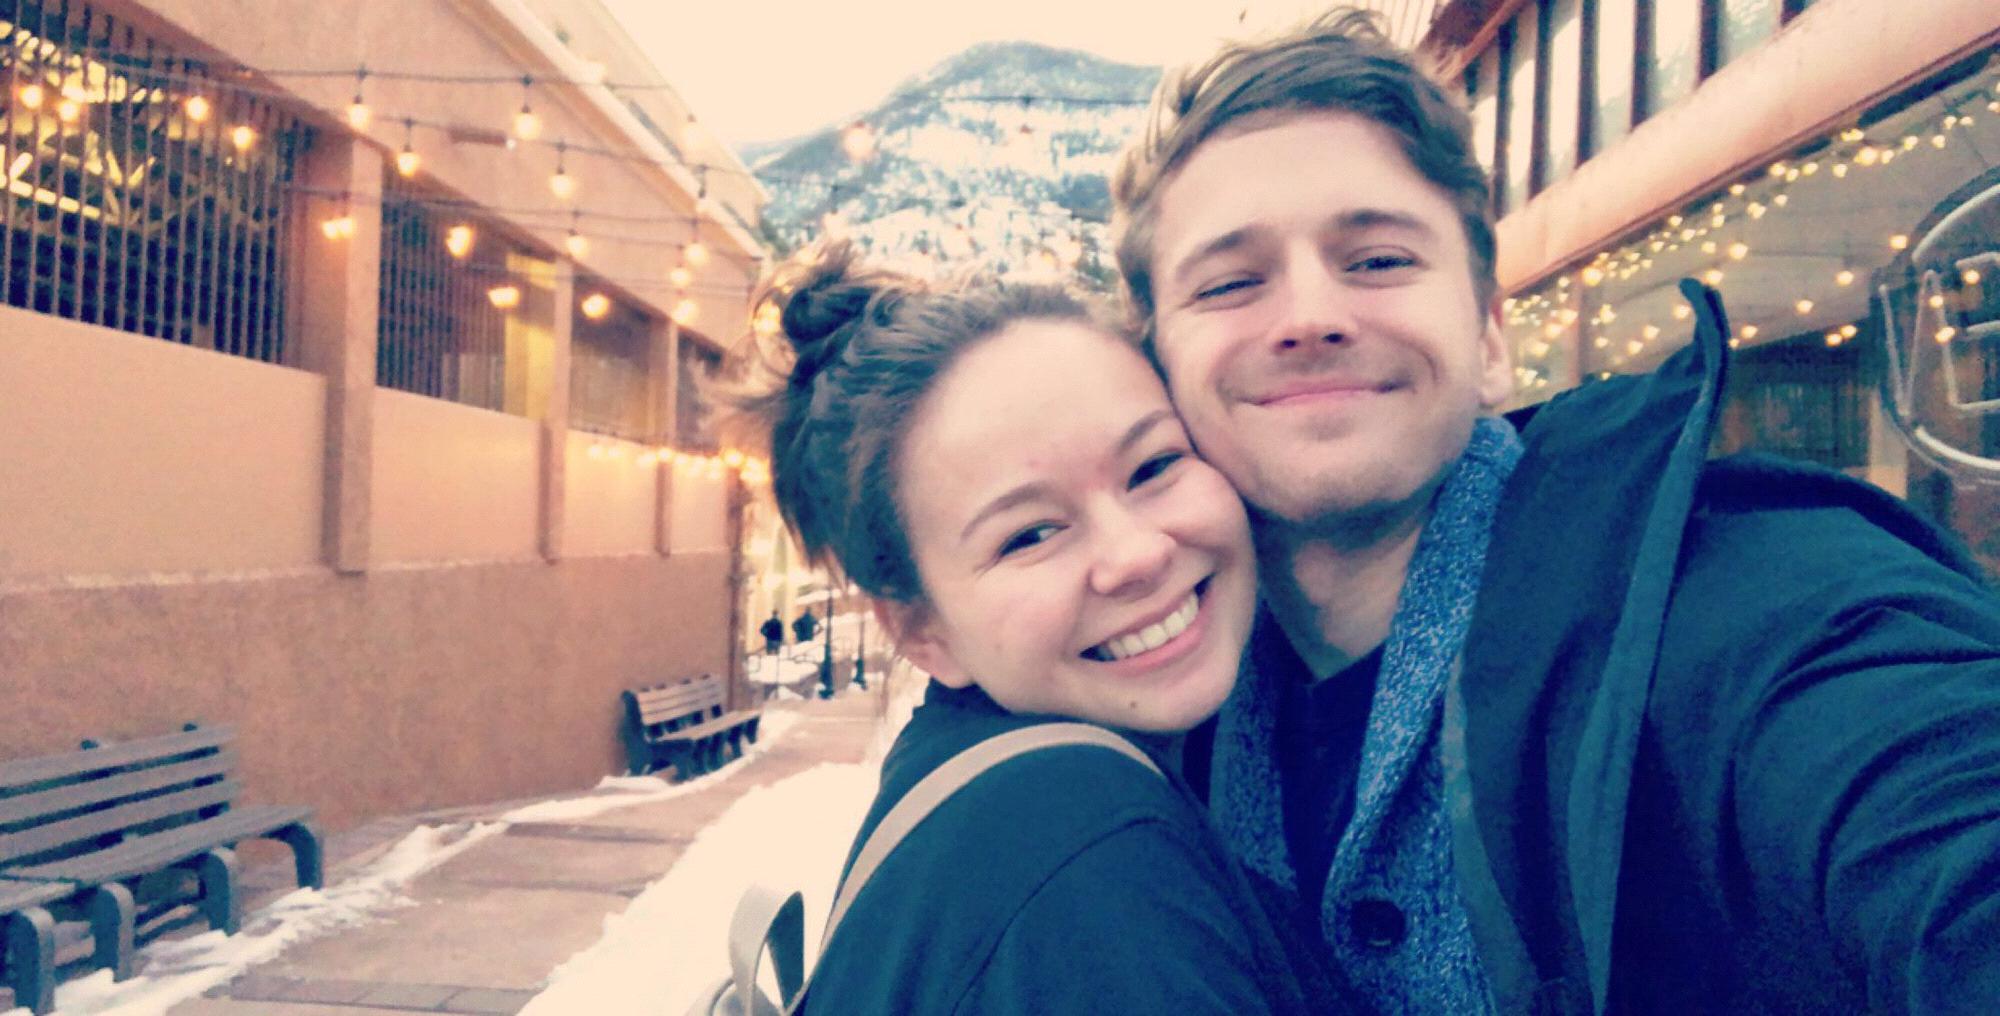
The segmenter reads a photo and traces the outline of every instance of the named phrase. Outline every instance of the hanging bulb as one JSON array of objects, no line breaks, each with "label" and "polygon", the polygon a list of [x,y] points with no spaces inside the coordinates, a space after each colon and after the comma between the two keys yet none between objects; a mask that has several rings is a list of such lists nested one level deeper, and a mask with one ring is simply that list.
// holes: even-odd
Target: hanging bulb
[{"label": "hanging bulb", "polygon": [[212,109],[210,102],[204,97],[200,95],[193,95],[184,101],[184,112],[189,119],[197,123],[205,122],[210,116]]},{"label": "hanging bulb", "polygon": [[589,244],[587,239],[573,228],[564,241],[565,247],[571,258],[580,260],[586,257],[589,249]]},{"label": "hanging bulb", "polygon": [[372,112],[364,102],[363,87],[367,73],[365,69],[357,70],[357,77],[354,95],[346,111],[346,119],[351,129],[357,132],[365,131],[372,120]]},{"label": "hanging bulb", "polygon": [[669,282],[677,289],[686,289],[691,283],[693,279],[692,273],[686,266],[677,266],[669,271]]},{"label": "hanging bulb", "polygon": [[1849,269],[1843,268],[1835,274],[1834,280],[1837,286],[1844,287],[1850,286],[1855,280],[1855,273]]},{"label": "hanging bulb", "polygon": [[1705,271],[1702,276],[1703,281],[1710,286],[1717,286],[1721,284],[1726,276],[1720,269],[1712,268]]},{"label": "hanging bulb", "polygon": [[1739,330],[1739,337],[1746,341],[1754,339],[1759,333],[1759,328],[1754,325],[1744,325]]},{"label": "hanging bulb", "polygon": [[35,84],[28,84],[20,88],[17,93],[19,101],[23,108],[30,110],[39,110],[45,101],[47,95],[41,85]]},{"label": "hanging bulb", "polygon": [[556,169],[549,182],[551,192],[558,200],[567,201],[574,197],[576,190],[576,181],[566,172],[566,142],[559,142],[557,146],[558,159]]},{"label": "hanging bulb", "polygon": [[487,294],[492,305],[498,309],[507,310],[519,305],[521,298],[521,290],[510,283],[490,288]]},{"label": "hanging bulb", "polygon": [[1795,309],[1798,314],[1803,316],[1811,313],[1815,305],[1813,300],[1802,298],[1795,302]]},{"label": "hanging bulb", "polygon": [[1908,247],[1909,239],[1907,235],[1901,234],[1897,234],[1890,237],[1888,242],[1891,249],[1899,252],[1904,250]]},{"label": "hanging bulb", "polygon": [[420,167],[421,159],[413,148],[413,120],[406,118],[404,146],[394,159],[398,173],[406,178],[414,176]]},{"label": "hanging bulb", "polygon": [[451,226],[446,232],[445,245],[449,253],[456,258],[465,258],[474,246],[475,235],[471,226],[463,224]]},{"label": "hanging bulb", "polygon": [[599,320],[606,316],[611,307],[611,302],[608,296],[602,293],[592,293],[581,301],[580,308],[585,317],[594,320]]},{"label": "hanging bulb", "polygon": [[1728,255],[1731,259],[1740,261],[1747,257],[1750,251],[1749,246],[1743,242],[1739,241],[1731,244],[1727,251]]},{"label": "hanging bulb", "polygon": [[255,129],[247,125],[238,125],[232,129],[230,136],[232,143],[237,150],[242,151],[248,150],[255,143],[257,136]]},{"label": "hanging bulb", "polygon": [[533,82],[531,77],[525,75],[522,79],[523,89],[523,101],[520,109],[514,116],[512,126],[514,137],[520,141],[532,141],[539,137],[541,132],[541,121],[531,108],[530,94]]},{"label": "hanging bulb", "polygon": [[323,235],[330,240],[342,240],[352,238],[355,234],[357,226],[356,221],[352,216],[342,216],[325,220],[321,224]]},{"label": "hanging bulb", "polygon": [[699,240],[694,240],[685,246],[683,250],[683,257],[686,264],[693,268],[700,268],[707,264],[710,259],[710,253],[707,247]]},{"label": "hanging bulb", "polygon": [[691,324],[697,317],[699,310],[697,302],[691,298],[683,298],[675,303],[670,313],[670,319],[677,325],[686,326]]}]

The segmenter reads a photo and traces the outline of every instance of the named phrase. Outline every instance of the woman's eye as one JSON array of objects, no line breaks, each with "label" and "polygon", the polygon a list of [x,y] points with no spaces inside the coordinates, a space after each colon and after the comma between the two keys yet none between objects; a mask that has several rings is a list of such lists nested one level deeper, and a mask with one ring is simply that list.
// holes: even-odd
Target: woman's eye
[{"label": "woman's eye", "polygon": [[1136,488],[1168,471],[1185,457],[1185,452],[1174,451],[1155,456],[1147,460],[1134,473],[1129,483],[1129,488]]},{"label": "woman's eye", "polygon": [[1253,286],[1257,283],[1257,279],[1245,277],[1233,279],[1197,290],[1193,296],[1197,301],[1208,300],[1238,292]]},{"label": "woman's eye", "polygon": [[997,556],[1003,558],[1037,545],[1054,535],[1058,527],[1051,523],[1042,523],[1022,529],[1008,537],[999,548]]}]

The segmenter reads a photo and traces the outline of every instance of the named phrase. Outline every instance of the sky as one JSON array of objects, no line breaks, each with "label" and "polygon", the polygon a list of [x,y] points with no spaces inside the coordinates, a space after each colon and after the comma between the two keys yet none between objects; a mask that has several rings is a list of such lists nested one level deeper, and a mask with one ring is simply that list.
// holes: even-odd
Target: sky
[{"label": "sky", "polygon": [[1088,51],[1117,61],[1140,64],[1177,64],[1205,54],[1223,37],[1287,25],[1330,5],[1327,0],[990,0],[972,6],[937,0],[709,0],[699,3],[652,0],[603,0],[717,138],[730,146],[803,134],[871,107],[905,79],[980,41],[1023,40]]}]

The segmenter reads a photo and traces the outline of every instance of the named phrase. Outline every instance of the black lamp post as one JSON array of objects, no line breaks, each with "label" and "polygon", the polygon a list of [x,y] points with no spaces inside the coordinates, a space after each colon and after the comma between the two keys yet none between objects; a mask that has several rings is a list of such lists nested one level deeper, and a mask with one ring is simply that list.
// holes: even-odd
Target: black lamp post
[{"label": "black lamp post", "polygon": [[820,677],[821,687],[819,693],[820,699],[830,699],[833,694],[832,621],[833,613],[833,601],[830,597],[827,601],[829,614],[825,629],[824,651],[820,669]]},{"label": "black lamp post", "polygon": [[857,642],[854,669],[854,682],[861,690],[866,690],[865,673],[866,625],[867,612],[865,609],[860,613],[859,624],[859,634]]}]

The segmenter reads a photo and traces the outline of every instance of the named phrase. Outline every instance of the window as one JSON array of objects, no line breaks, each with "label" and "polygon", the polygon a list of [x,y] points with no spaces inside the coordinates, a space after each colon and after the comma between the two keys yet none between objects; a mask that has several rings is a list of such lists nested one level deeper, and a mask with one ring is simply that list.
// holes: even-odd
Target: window
[{"label": "window", "polygon": [[1501,208],[1502,215],[1524,206],[1536,186],[1535,171],[1537,113],[1536,72],[1536,44],[1538,37],[1538,8],[1532,4],[1525,7],[1510,25],[1503,28],[1500,36],[1504,60],[1507,64],[1505,105],[1507,110],[1505,156]]},{"label": "window", "polygon": [[266,102],[208,78],[204,67],[170,53],[134,28],[84,4],[13,0],[0,8],[0,154],[0,296],[8,305],[269,362],[283,362],[286,298],[291,246],[287,198],[295,161],[310,143],[310,130]]},{"label": "window", "polygon": [[1546,117],[1546,148],[1543,177],[1544,185],[1566,178],[1579,162],[1579,135],[1581,107],[1583,25],[1580,14],[1581,0],[1545,0],[1544,12],[1547,104]]},{"label": "window", "polygon": [[1753,49],[1774,34],[1778,29],[1782,14],[1780,0],[1718,0],[1717,67],[1723,66]]},{"label": "window", "polygon": [[1595,5],[1595,30],[1593,42],[1593,94],[1589,132],[1592,153],[1606,150],[1627,135],[1631,129],[1635,54],[1638,40],[1636,0],[1600,0]]},{"label": "window", "polygon": [[1474,152],[1491,179],[1497,176],[1499,168],[1496,163],[1500,109],[1499,86],[1500,80],[1500,55],[1497,47],[1490,47],[1467,72],[1471,99],[1470,108],[1474,137]]},{"label": "window", "polygon": [[1689,0],[1665,0],[1650,5],[1651,44],[1646,77],[1645,110],[1650,115],[1663,111],[1692,92],[1700,76],[1702,44],[1702,4]]}]

